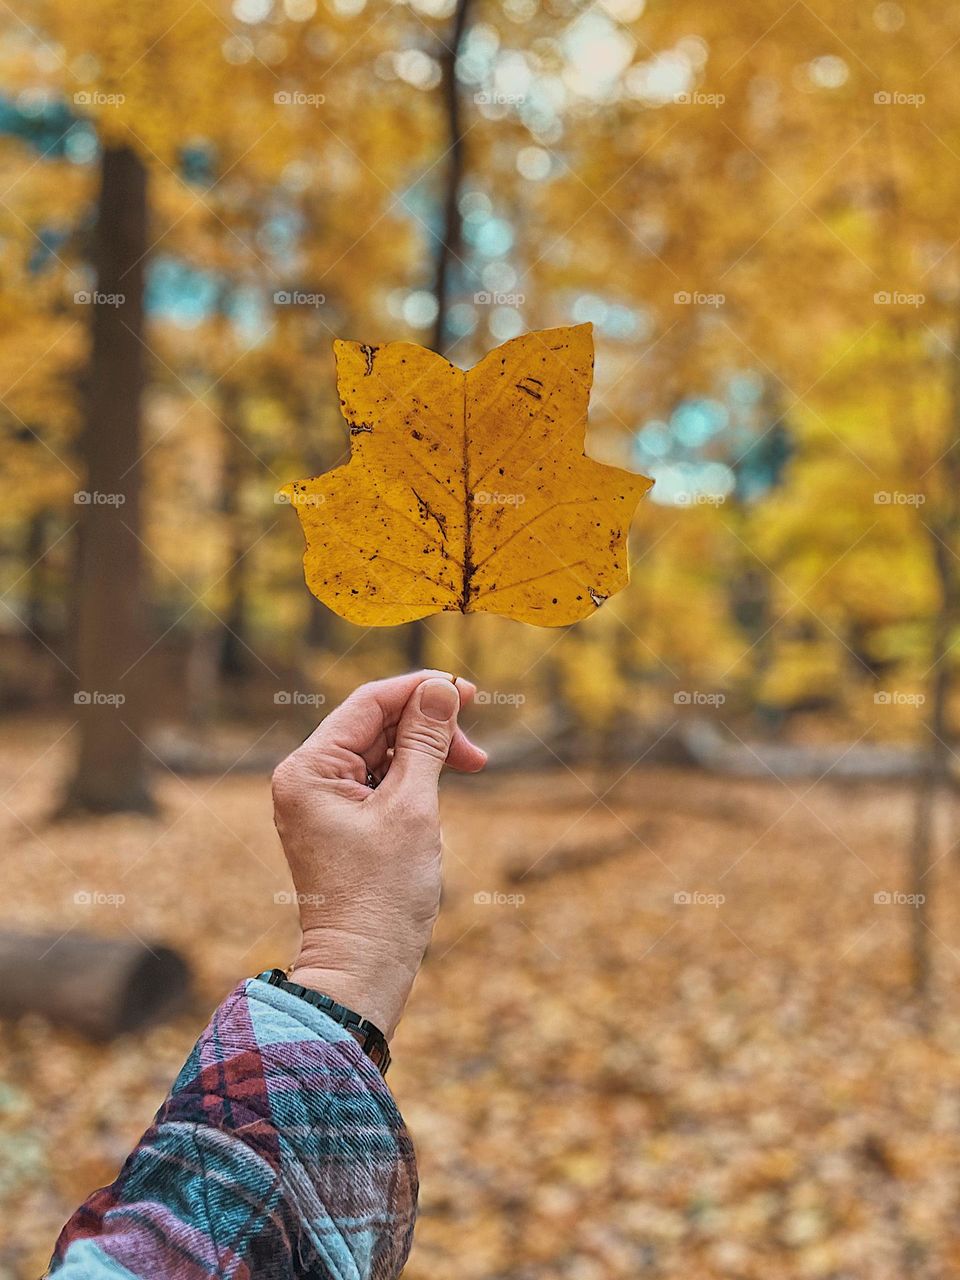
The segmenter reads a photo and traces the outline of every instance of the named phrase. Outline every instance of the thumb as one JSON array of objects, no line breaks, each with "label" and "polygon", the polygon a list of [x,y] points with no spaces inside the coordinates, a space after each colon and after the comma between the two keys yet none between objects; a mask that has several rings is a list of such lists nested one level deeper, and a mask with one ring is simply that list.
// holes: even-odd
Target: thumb
[{"label": "thumb", "polygon": [[406,703],[396,733],[394,755],[385,782],[408,788],[415,786],[435,787],[450,747],[457,724],[460,696],[458,689],[450,680],[431,678],[420,684]]}]

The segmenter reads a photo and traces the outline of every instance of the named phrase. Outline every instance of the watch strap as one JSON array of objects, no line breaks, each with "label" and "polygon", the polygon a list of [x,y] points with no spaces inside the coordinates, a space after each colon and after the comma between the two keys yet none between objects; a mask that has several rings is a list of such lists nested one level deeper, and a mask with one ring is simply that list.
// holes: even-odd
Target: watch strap
[{"label": "watch strap", "polygon": [[273,968],[257,975],[257,979],[286,991],[325,1013],[352,1035],[384,1077],[392,1059],[385,1036],[373,1023],[324,994],[288,980],[284,970]]}]

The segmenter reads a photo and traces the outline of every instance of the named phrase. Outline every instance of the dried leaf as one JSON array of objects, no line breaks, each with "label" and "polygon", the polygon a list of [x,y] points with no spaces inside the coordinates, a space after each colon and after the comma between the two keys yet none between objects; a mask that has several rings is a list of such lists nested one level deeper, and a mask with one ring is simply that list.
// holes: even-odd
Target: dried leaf
[{"label": "dried leaf", "polygon": [[466,373],[431,351],[405,342],[378,347],[343,340],[335,343],[341,405],[351,433],[351,462],[322,476],[288,485],[283,491],[296,507],[306,536],[305,575],[313,594],[342,616],[363,626],[396,625],[444,610],[485,611],[540,625],[564,625],[589,615],[629,580],[626,538],[633,512],[652,480],[585,458],[583,449],[593,358],[591,325],[532,332],[498,347]]}]

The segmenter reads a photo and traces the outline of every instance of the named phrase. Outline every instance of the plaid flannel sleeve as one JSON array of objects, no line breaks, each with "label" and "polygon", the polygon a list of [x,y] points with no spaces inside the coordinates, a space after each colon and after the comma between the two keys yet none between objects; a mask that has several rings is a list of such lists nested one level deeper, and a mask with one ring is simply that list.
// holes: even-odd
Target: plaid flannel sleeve
[{"label": "plaid flannel sleeve", "polygon": [[156,1117],[112,1185],[94,1193],[74,1214],[59,1237],[48,1274],[60,1280],[289,1280],[387,1280],[401,1272],[411,1245],[418,1187],[413,1145],[388,1088],[357,1042],[328,1016],[286,992],[254,979],[242,982],[215,1012]]}]

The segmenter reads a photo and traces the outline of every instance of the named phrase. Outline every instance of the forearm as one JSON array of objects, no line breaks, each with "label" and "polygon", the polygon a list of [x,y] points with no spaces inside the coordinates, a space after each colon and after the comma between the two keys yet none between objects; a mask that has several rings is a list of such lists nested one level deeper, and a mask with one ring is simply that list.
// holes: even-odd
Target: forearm
[{"label": "forearm", "polygon": [[387,1086],[354,1039],[324,1014],[283,991],[249,979],[221,1005],[198,1042],[157,1117],[111,1186],[97,1192],[75,1213],[61,1235],[49,1273],[61,1280],[93,1280],[126,1274],[149,1280],[250,1275],[270,1280],[364,1278],[386,1280],[400,1273],[411,1244],[418,1181],[412,1144]]}]

